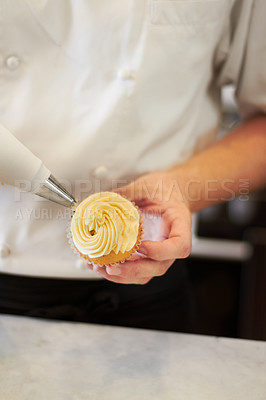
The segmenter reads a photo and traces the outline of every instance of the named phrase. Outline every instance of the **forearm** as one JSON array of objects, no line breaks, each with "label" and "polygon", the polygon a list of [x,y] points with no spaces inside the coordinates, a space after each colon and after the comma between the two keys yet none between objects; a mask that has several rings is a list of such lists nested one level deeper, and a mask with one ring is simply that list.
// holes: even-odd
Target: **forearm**
[{"label": "forearm", "polygon": [[[136,259],[128,261],[117,271],[112,268],[98,272],[107,279],[119,283],[134,283],[143,284],[148,282],[152,277],[164,274],[171,265],[175,259],[186,258],[191,252],[191,213],[231,197],[236,194],[240,193],[242,182],[245,182],[245,190],[252,190],[266,183],[266,117],[260,117],[244,124],[229,135],[183,164],[166,171],[153,172],[142,176],[132,183],[116,190],[121,194],[138,205],[147,217],[147,224],[154,221],[147,216],[160,215],[163,221],[160,226],[158,240],[143,240],[138,251],[142,256],[138,255]],[[155,225],[151,225],[151,229],[155,230]]]},{"label": "forearm", "polygon": [[195,212],[208,206],[231,198],[235,195],[243,194],[262,186],[266,183],[266,117],[260,116],[246,122],[230,133],[222,139],[189,160],[185,163],[174,168],[170,172],[176,181],[182,193],[183,198],[188,204],[191,211]]}]

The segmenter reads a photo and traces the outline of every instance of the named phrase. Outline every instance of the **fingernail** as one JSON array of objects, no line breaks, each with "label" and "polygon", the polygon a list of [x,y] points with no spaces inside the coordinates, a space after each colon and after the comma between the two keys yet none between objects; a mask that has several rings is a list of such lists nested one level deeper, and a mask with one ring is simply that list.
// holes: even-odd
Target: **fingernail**
[{"label": "fingernail", "polygon": [[109,275],[120,275],[121,273],[121,268],[119,267],[107,267],[106,270]]},{"label": "fingernail", "polygon": [[147,255],[147,251],[146,248],[145,248],[141,246],[137,251],[139,252],[137,253],[140,253],[144,255]]}]

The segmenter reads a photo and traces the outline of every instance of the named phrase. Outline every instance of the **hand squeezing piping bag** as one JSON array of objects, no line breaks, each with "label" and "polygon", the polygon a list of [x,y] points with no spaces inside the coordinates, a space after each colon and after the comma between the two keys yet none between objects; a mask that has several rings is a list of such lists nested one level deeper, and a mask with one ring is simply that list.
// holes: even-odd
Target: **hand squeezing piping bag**
[{"label": "hand squeezing piping bag", "polygon": [[23,191],[24,190],[45,198],[66,207],[73,208],[76,206],[76,201],[72,195],[54,178],[50,171],[39,158],[35,156],[32,152],[14,137],[7,129],[0,125],[0,181],[7,184],[15,186],[20,189],[23,183]]}]

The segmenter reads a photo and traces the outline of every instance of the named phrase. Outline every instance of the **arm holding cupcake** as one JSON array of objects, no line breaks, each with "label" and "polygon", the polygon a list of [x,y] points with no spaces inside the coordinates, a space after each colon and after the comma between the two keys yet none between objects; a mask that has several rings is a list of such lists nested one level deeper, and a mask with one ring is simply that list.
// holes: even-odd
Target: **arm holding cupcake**
[{"label": "arm holding cupcake", "polygon": [[99,274],[111,281],[119,283],[125,283],[144,284],[150,281],[153,277],[163,275],[177,258],[185,258],[191,253],[191,214],[219,202],[227,200],[240,193],[242,180],[248,183],[250,192],[266,183],[266,116],[258,116],[244,123],[222,139],[193,157],[185,163],[166,171],[151,173],[141,177],[131,184],[119,189],[118,192],[134,202],[145,212],[162,215],[168,237],[161,241],[143,241],[139,250],[145,257],[136,256],[131,260],[124,263],[122,267],[113,268],[105,267],[97,268]]}]

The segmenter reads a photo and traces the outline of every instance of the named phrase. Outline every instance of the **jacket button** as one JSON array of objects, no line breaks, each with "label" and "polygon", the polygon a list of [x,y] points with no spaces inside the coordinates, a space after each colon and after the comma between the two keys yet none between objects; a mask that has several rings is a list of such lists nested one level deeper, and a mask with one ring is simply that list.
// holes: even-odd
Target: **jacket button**
[{"label": "jacket button", "polygon": [[16,56],[8,56],[5,61],[6,66],[9,70],[13,71],[17,69],[20,63],[20,61],[18,57]]},{"label": "jacket button", "polygon": [[0,247],[0,257],[3,258],[7,258],[10,254],[11,253],[10,249],[6,246],[5,247],[4,245]]},{"label": "jacket button", "polygon": [[105,165],[101,165],[96,168],[95,168],[94,172],[94,176],[97,178],[102,178],[106,176],[107,174],[107,167]]}]

